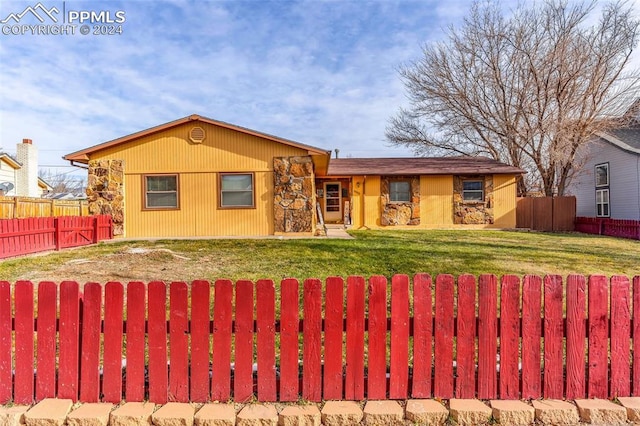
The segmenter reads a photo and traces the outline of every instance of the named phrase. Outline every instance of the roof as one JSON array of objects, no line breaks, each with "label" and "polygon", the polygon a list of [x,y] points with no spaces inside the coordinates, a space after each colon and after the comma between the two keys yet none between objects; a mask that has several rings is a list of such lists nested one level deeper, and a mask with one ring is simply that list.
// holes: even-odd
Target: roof
[{"label": "roof", "polygon": [[416,158],[357,158],[331,159],[327,175],[332,176],[365,175],[448,175],[452,174],[461,175],[502,174],[524,174],[525,170],[484,157],[420,157]]},{"label": "roof", "polygon": [[637,154],[640,154],[640,123],[634,123],[632,125],[614,129],[612,129],[606,132],[599,132],[597,135],[608,142],[626,151]]},{"label": "roof", "polygon": [[6,162],[15,169],[18,169],[22,167],[22,164],[18,162],[15,158],[6,153],[0,152],[0,160],[4,160]]},{"label": "roof", "polygon": [[330,155],[330,151],[293,141],[239,126],[224,122],[211,119],[194,114],[180,119],[163,124],[113,140],[92,146],[88,148],[71,153],[63,157],[65,160],[74,161],[81,163],[87,163],[91,154],[101,150],[129,142],[138,138],[162,131],[191,122],[201,122],[237,131],[243,133],[255,136],[308,151],[309,155]]}]

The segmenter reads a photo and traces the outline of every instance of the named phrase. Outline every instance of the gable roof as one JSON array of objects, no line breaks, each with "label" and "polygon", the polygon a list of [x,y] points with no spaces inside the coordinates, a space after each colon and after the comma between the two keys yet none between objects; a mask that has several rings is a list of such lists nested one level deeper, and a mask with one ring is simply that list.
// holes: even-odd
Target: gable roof
[{"label": "gable roof", "polygon": [[330,151],[282,138],[243,127],[193,114],[189,116],[144,130],[116,139],[96,145],[66,155],[62,158],[72,162],[87,163],[91,154],[101,150],[126,143],[141,137],[166,130],[190,122],[200,122],[209,124],[255,136],[275,142],[305,150],[311,155],[330,155]]},{"label": "gable roof", "polygon": [[355,158],[331,159],[327,175],[332,176],[365,175],[447,175],[453,174],[460,175],[503,174],[520,174],[527,173],[523,170],[485,157],[420,157],[416,158]]},{"label": "gable roof", "polygon": [[625,151],[640,155],[640,123],[636,123],[632,125],[609,130],[608,132],[597,132],[596,135],[608,142],[616,146]]}]

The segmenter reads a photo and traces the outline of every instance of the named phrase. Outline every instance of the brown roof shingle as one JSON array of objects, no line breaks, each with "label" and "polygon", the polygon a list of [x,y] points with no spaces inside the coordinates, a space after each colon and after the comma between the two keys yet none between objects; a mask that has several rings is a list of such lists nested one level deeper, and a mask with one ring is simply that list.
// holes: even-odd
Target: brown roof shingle
[{"label": "brown roof shingle", "polygon": [[370,175],[447,175],[451,174],[462,175],[497,174],[522,174],[526,172],[518,167],[511,166],[485,157],[415,157],[413,158],[355,158],[331,159],[327,174],[329,176]]}]

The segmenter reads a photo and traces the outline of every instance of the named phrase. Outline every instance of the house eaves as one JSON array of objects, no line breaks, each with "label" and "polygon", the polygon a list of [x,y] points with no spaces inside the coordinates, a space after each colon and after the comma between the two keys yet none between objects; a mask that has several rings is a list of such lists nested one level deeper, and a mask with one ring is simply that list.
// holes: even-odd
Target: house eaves
[{"label": "house eaves", "polygon": [[608,133],[602,132],[596,132],[595,134],[602,139],[611,144],[627,152],[635,154],[640,155],[640,148],[635,147],[631,145]]}]

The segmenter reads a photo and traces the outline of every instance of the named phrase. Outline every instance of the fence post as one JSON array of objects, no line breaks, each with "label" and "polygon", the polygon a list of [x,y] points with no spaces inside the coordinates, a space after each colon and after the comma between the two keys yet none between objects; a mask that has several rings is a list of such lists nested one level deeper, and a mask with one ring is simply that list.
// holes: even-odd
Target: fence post
[{"label": "fence post", "polygon": [[58,251],[61,249],[62,239],[62,228],[61,230],[62,225],[59,217],[55,217],[57,218],[54,218],[54,226],[55,232],[54,230],[55,240],[55,250]]},{"label": "fence post", "polygon": [[98,216],[92,216],[91,219],[92,224],[93,228],[93,233],[92,240],[93,244],[97,244],[99,241],[99,223]]}]

